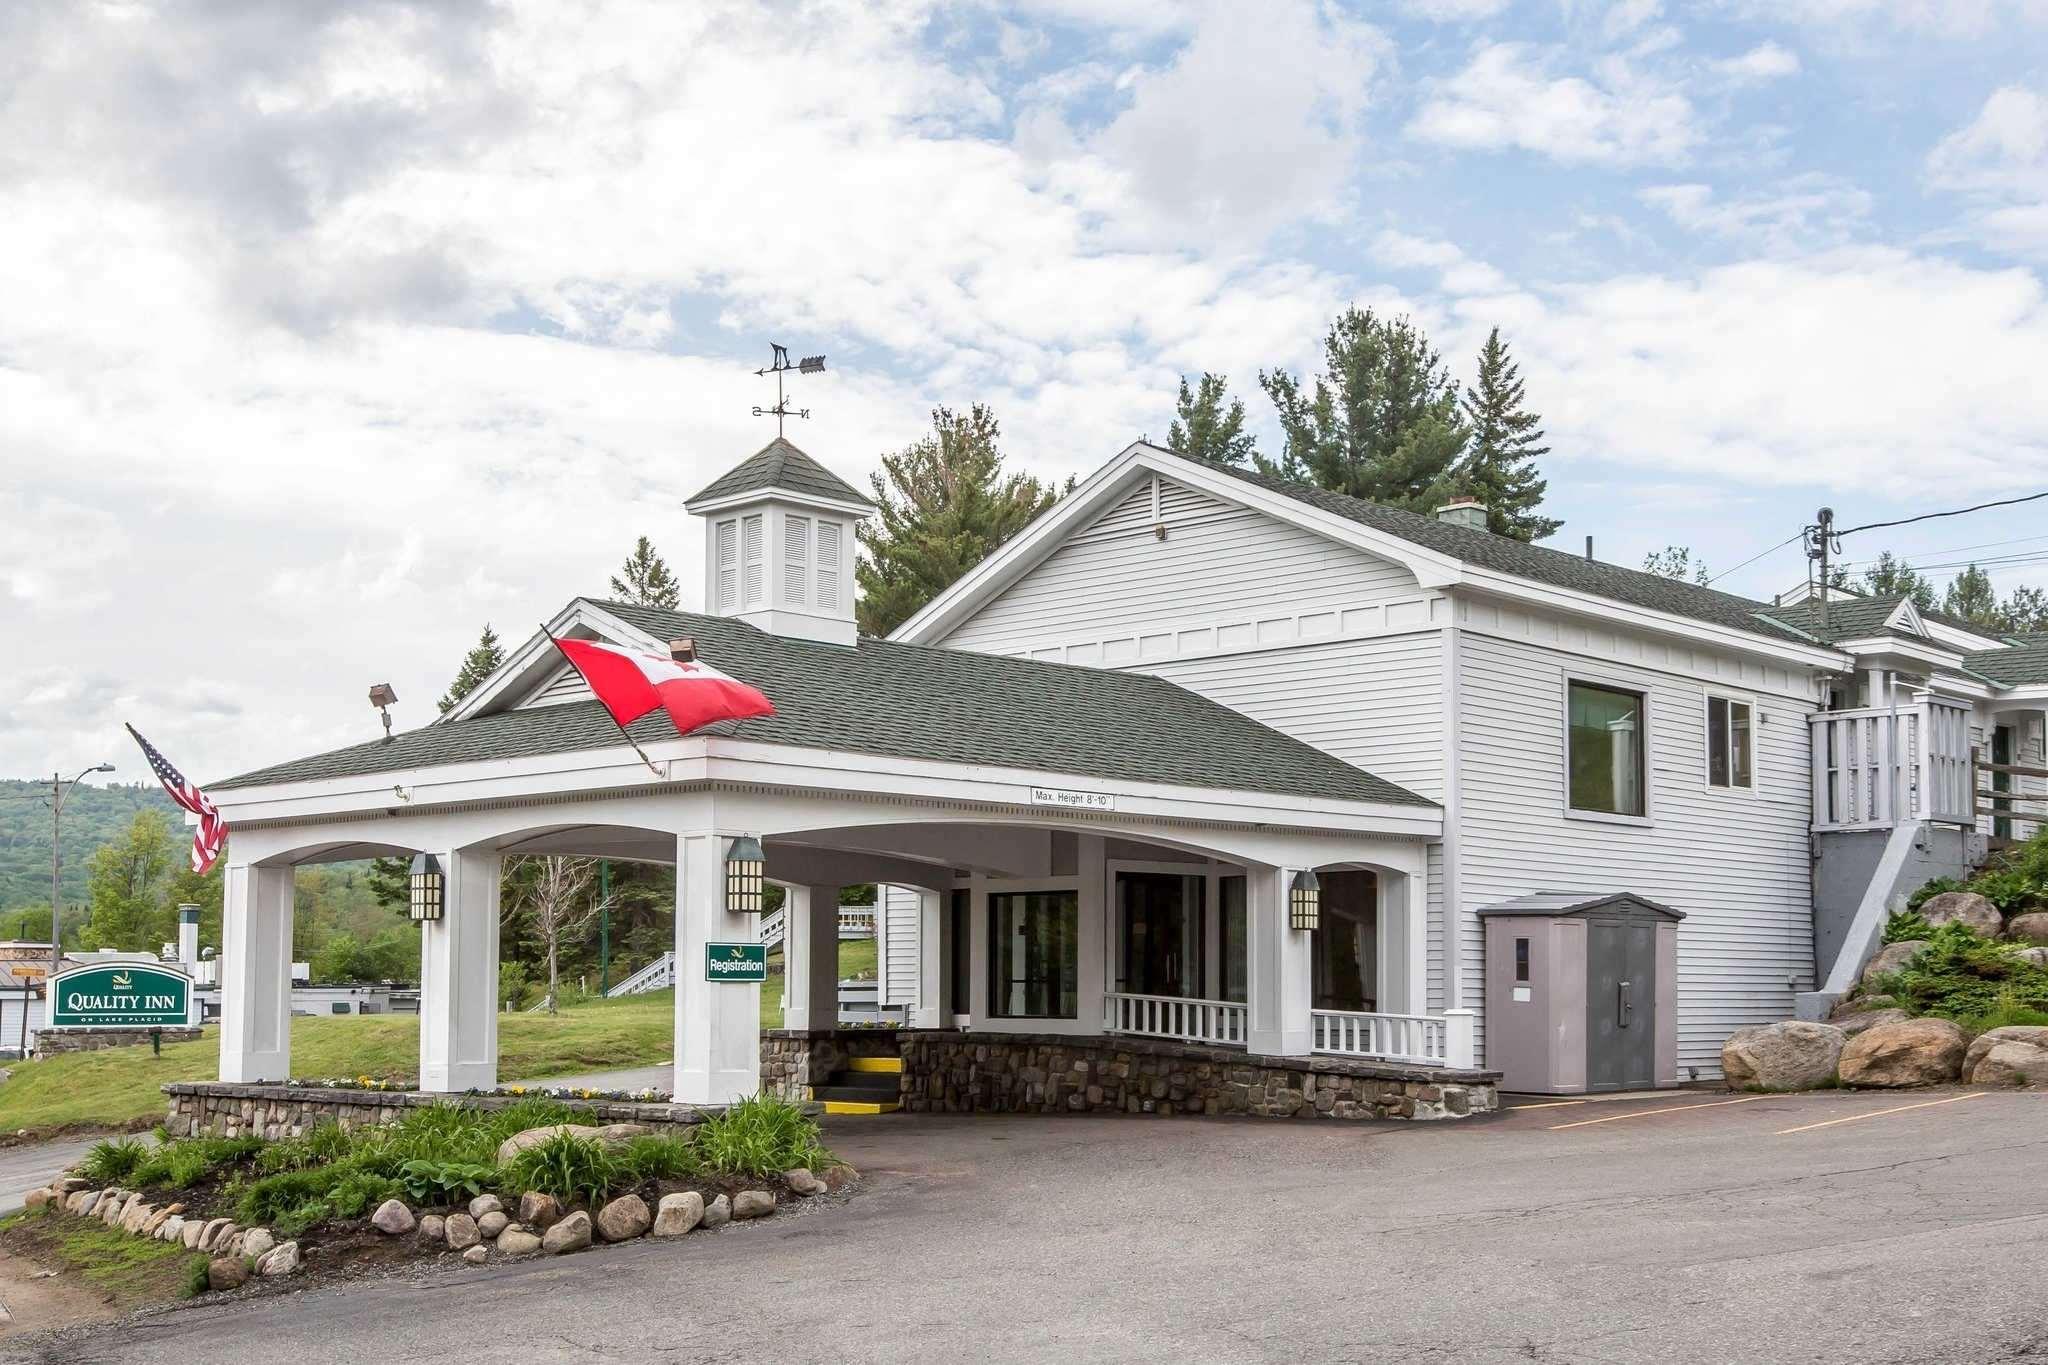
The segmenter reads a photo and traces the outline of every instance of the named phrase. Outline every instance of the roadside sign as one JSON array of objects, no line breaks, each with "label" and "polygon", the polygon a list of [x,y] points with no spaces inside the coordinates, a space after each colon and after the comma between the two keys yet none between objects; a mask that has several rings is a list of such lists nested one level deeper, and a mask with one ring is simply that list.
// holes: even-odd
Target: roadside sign
[{"label": "roadside sign", "polygon": [[189,1023],[191,979],[180,971],[145,963],[123,962],[70,969],[50,978],[51,1027],[180,1027]]},{"label": "roadside sign", "polygon": [[705,980],[721,982],[760,983],[767,980],[767,946],[757,943],[708,943],[706,947]]}]

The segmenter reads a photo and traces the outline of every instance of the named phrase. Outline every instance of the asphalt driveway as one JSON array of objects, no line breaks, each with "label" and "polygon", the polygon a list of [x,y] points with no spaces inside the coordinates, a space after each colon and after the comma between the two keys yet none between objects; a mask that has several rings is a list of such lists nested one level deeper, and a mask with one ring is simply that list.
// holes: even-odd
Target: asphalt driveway
[{"label": "asphalt driveway", "polygon": [[890,1117],[831,1121],[831,1142],[867,1174],[854,1201],[709,1234],[477,1271],[442,1272],[197,1309],[16,1346],[28,1359],[97,1361],[465,1360],[500,1351],[524,1360],[821,1361],[1988,1361],[2048,1358],[2048,1317],[2038,1268],[2048,1260],[2048,1095],[1954,1091],[1897,1096],[1839,1093],[1762,1097],[1692,1093],[1580,1105],[1533,1101],[1493,1119],[1441,1124],[1288,1124],[1253,1121]]}]

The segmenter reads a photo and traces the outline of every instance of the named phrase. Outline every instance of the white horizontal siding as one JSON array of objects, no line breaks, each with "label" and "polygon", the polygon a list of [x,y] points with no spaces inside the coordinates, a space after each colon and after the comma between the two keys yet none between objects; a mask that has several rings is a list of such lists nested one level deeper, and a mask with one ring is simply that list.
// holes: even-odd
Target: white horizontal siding
[{"label": "white horizontal siding", "polygon": [[919,1004],[920,898],[916,889],[884,884],[877,889],[878,975],[880,980],[881,1004],[911,1006]]},{"label": "white horizontal siding", "polygon": [[988,603],[943,642],[950,647],[1103,666],[1148,665],[1156,660],[1264,648],[1311,639],[1408,629],[1431,624],[1432,599],[1405,568],[1255,512],[1159,479],[1157,495],[1148,481]]},{"label": "white horizontal siding", "polygon": [[513,705],[512,710],[563,704],[593,699],[593,694],[581,676],[572,666],[564,663],[543,683]]},{"label": "white horizontal siding", "polygon": [[[1784,692],[1732,687],[1722,678],[1749,665],[1686,652],[1692,670],[1722,675],[1714,680],[1646,667],[1628,639],[1604,631],[1599,655],[1467,630],[1462,649],[1459,970],[1467,1001],[1483,1007],[1483,941],[1474,910],[1531,891],[1634,891],[1687,913],[1679,932],[1679,1065],[1718,1076],[1720,1045],[1735,1029],[1791,1017],[1794,990],[1811,988],[1813,955],[1808,827],[1811,797],[1807,715],[1813,707],[1789,675],[1778,673]],[[1626,825],[1574,819],[1565,816],[1565,683],[1572,673],[1646,691],[1648,701],[1650,825]],[[1751,793],[1707,787],[1704,706],[1709,690],[1753,696],[1760,724],[1755,733],[1757,785]],[[1511,622],[1506,634],[1530,634]]]}]

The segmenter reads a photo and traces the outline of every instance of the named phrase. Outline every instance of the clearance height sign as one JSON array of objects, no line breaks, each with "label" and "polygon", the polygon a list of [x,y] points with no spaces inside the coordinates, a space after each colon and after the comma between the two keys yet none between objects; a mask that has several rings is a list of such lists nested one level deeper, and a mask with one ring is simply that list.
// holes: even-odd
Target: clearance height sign
[{"label": "clearance height sign", "polygon": [[177,1027],[189,1022],[192,982],[184,973],[144,963],[117,963],[72,969],[51,978],[52,1027]]}]

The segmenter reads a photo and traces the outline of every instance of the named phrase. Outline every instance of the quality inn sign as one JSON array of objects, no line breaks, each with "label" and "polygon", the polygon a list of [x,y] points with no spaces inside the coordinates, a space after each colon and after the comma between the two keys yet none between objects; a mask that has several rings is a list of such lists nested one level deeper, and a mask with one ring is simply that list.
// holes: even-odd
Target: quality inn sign
[{"label": "quality inn sign", "polygon": [[52,1027],[177,1027],[186,1025],[190,1017],[191,981],[184,973],[145,963],[116,963],[71,969],[51,978]]}]

